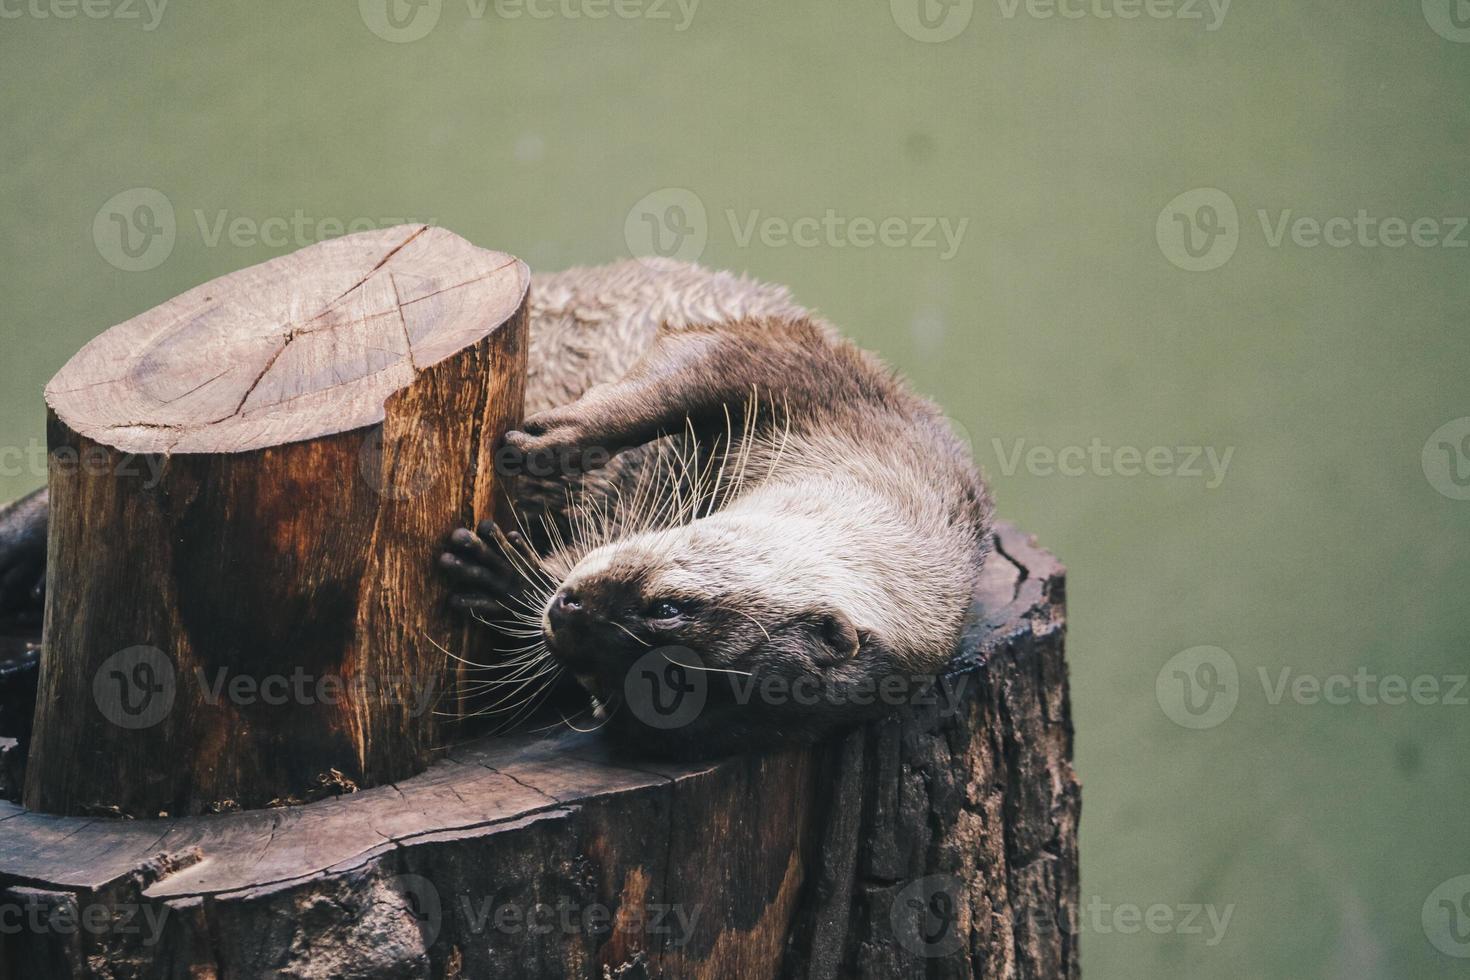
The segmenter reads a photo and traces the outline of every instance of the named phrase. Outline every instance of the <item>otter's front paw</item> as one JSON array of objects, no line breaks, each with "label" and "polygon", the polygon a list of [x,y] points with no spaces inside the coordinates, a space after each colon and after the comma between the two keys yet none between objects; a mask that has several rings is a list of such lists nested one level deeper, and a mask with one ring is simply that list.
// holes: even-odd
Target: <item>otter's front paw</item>
[{"label": "otter's front paw", "polygon": [[467,612],[484,614],[519,610],[516,601],[524,592],[538,584],[535,580],[539,570],[539,561],[518,531],[501,532],[493,521],[485,520],[479,525],[478,533],[465,528],[456,529],[449,537],[446,550],[439,555],[438,564],[450,578],[454,591],[449,599],[452,606]]},{"label": "otter's front paw", "polygon": [[9,619],[25,625],[33,625],[40,622],[45,602],[45,578],[44,555],[38,557],[25,555],[19,556],[0,556],[0,619]]},{"label": "otter's front paw", "polygon": [[37,494],[0,509],[0,618],[27,624],[39,623],[44,605],[47,513],[44,496]]},{"label": "otter's front paw", "polygon": [[503,471],[546,478],[574,475],[606,465],[616,451],[601,434],[604,429],[570,406],[538,413],[527,418],[519,429],[508,431],[502,441],[497,460]]}]

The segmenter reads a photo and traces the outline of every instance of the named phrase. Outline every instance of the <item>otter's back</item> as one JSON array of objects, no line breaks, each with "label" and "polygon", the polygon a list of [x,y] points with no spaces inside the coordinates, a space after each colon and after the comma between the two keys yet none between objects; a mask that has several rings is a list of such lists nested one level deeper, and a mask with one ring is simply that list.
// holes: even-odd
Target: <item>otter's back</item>
[{"label": "otter's back", "polygon": [[591,386],[620,379],[650,345],[661,323],[675,326],[719,323],[759,316],[808,316],[809,312],[794,302],[786,288],[676,260],[649,258],[533,276],[530,292],[531,337],[527,386],[527,414],[571,403]]}]

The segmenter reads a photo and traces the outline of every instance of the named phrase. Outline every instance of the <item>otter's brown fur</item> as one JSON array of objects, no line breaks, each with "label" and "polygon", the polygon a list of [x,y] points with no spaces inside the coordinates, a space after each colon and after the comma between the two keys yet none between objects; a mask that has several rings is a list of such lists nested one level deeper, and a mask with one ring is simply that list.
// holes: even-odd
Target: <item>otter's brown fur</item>
[{"label": "otter's brown fur", "polygon": [[[487,590],[460,598],[469,609],[509,606],[526,630],[543,632],[552,656],[590,691],[614,727],[635,733],[646,726],[618,711],[630,665],[649,650],[688,650],[721,690],[730,677],[809,679],[826,688],[844,688],[897,676],[910,679],[939,672],[957,640],[988,540],[991,505],[982,482],[939,409],[776,287],[668,260],[643,260],[537,278],[533,283],[530,414],[520,431],[509,433],[500,458],[518,473],[552,462],[565,468],[522,479],[518,504],[532,517],[547,511],[549,535],[536,549],[486,528],[502,548],[464,531],[443,561],[467,587]],[[822,704],[776,704],[747,696],[739,704],[719,699],[680,729],[649,740],[696,753],[758,739],[809,737],[871,712]],[[591,452],[598,467],[584,476],[576,467]]]},{"label": "otter's brown fur", "polygon": [[[894,690],[941,669],[955,644],[990,535],[990,500],[964,449],[934,404],[910,391],[888,368],[795,303],[783,288],[656,258],[533,278],[527,419],[500,451],[529,531],[481,525],[481,534],[457,530],[440,562],[460,586],[453,602],[531,644],[487,668],[494,675],[480,690],[506,690],[516,715],[564,668],[592,693],[599,714],[616,731],[658,750],[697,755],[792,738],[809,738],[884,709],[889,701],[852,698],[853,691],[896,679]],[[44,574],[45,491],[0,513],[0,610],[38,609]],[[621,711],[635,664],[650,656],[677,663],[682,677],[709,680],[703,708],[673,731],[652,726],[635,711]],[[802,684],[816,699],[791,695]]]}]

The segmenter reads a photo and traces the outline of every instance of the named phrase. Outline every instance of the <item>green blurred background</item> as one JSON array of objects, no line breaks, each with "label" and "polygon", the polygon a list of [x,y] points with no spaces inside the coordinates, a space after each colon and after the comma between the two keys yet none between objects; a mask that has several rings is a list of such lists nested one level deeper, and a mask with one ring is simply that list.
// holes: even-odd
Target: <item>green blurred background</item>
[{"label": "green blurred background", "polygon": [[[1006,516],[1033,531],[1068,564],[1077,764],[1084,784],[1082,957],[1085,977],[1450,977],[1470,973],[1470,852],[1470,707],[1454,679],[1470,671],[1470,439],[1470,229],[1470,10],[1465,0],[1208,4],[1203,0],[1031,0],[741,2],[448,0],[384,12],[383,0],[146,5],[140,0],[0,0],[0,184],[4,351],[0,356],[0,499],[41,484],[42,385],[80,345],[103,329],[203,281],[337,233],[344,227],[428,219],[547,271],[658,247],[786,284],[937,397],[970,435]],[[1429,703],[1382,703],[1422,676],[1437,678]],[[1351,219],[1317,245],[1298,217]],[[1289,687],[1299,674],[1329,685],[1341,704]],[[1225,470],[1187,464],[1191,446],[1212,451]],[[947,221],[954,248],[926,219]]]}]

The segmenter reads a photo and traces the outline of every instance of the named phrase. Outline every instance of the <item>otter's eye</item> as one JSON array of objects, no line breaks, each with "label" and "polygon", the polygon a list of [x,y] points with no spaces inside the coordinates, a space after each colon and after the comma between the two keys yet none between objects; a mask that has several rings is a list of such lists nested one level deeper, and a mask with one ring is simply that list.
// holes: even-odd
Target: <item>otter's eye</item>
[{"label": "otter's eye", "polygon": [[670,600],[658,600],[650,604],[646,612],[647,618],[654,620],[673,620],[683,616],[684,609],[677,603]]}]

